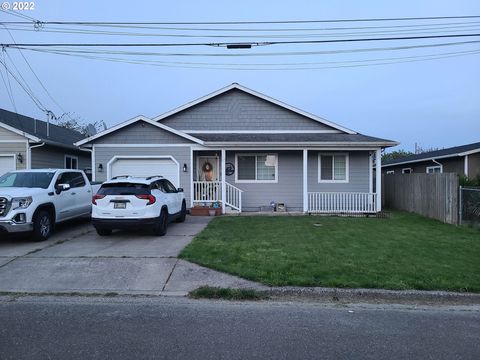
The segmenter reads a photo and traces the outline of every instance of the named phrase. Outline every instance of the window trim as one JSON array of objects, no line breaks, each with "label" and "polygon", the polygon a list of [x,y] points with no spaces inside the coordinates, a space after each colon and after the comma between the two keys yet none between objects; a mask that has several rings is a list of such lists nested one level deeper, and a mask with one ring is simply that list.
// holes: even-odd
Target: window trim
[{"label": "window trim", "polygon": [[[319,154],[318,152],[318,159],[317,163],[318,167],[318,183],[349,183],[349,153],[341,152],[340,153],[334,152],[328,153],[324,152],[320,152]],[[321,179],[321,157],[324,156],[332,156],[332,177],[334,173],[334,166],[333,168],[334,161],[333,157],[336,156],[345,156],[346,167],[345,176],[345,180],[327,180]]]},{"label": "window trim", "polygon": [[[278,153],[273,153],[269,152],[267,153],[236,153],[235,156],[235,183],[278,183]],[[256,165],[257,161],[256,157],[259,156],[267,156],[269,155],[274,155],[275,157],[275,176],[274,180],[244,180],[238,179],[239,168],[238,165],[238,157],[241,156],[255,156],[255,179],[257,176],[257,169]]]},{"label": "window trim", "polygon": [[[432,166],[427,166],[426,169],[426,173],[429,174],[428,170],[433,169],[439,168],[440,170],[440,172],[438,173],[443,173],[443,165],[434,165]],[[430,173],[434,173],[436,172],[432,172]]]},{"label": "window trim", "polygon": [[[402,168],[402,174],[406,174],[413,173],[413,168],[409,167],[407,168]],[[411,172],[406,172],[404,171],[408,170]]]},{"label": "window trim", "polygon": [[[64,168],[70,170],[78,170],[79,168],[78,156],[66,154],[64,156]],[[67,168],[67,158],[74,159],[76,160],[76,168]]]}]

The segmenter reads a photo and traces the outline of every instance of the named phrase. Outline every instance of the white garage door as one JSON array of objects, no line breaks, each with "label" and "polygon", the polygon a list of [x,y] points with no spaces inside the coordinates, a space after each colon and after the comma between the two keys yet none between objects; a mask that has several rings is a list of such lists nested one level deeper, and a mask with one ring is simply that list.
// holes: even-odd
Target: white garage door
[{"label": "white garage door", "polygon": [[122,175],[126,175],[142,177],[160,175],[169,180],[177,187],[179,187],[179,168],[176,162],[169,158],[119,158],[111,163],[110,172],[110,177]]},{"label": "white garage door", "polygon": [[16,170],[16,165],[15,156],[9,155],[0,155],[0,176],[10,171],[15,170]]}]

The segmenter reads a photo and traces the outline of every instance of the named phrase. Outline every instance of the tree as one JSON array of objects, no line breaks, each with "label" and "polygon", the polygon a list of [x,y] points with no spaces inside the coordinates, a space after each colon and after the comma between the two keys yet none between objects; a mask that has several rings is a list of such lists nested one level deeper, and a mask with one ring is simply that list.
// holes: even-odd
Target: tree
[{"label": "tree", "polygon": [[[105,123],[102,121],[96,121],[92,123],[88,124],[84,123],[79,116],[74,116],[69,113],[65,113],[56,118],[57,125],[71,130],[75,130],[85,136],[89,136],[93,135],[97,132],[106,129]],[[92,133],[94,129],[96,132]]]},{"label": "tree", "polygon": [[396,160],[397,159],[412,155],[415,155],[412,152],[404,150],[397,150],[389,153],[384,153],[382,156],[382,163],[388,161]]}]

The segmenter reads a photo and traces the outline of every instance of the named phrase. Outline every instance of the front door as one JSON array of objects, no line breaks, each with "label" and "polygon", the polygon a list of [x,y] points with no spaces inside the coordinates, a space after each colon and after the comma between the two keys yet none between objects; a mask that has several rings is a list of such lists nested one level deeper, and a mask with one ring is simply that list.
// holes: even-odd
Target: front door
[{"label": "front door", "polygon": [[197,173],[198,181],[219,181],[219,161],[218,157],[212,156],[199,156],[198,158],[197,167],[198,171]]}]

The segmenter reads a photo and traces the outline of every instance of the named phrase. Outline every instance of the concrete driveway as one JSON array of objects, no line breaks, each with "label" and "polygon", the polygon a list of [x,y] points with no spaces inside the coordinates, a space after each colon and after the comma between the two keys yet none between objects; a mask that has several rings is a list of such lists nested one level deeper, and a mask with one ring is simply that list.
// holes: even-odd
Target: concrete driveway
[{"label": "concrete driveway", "polygon": [[118,231],[107,237],[99,237],[88,220],[79,220],[59,225],[54,235],[47,242],[35,243],[22,238],[0,238],[0,292],[57,293],[106,293],[172,295],[184,295],[188,292],[203,285],[229,287],[258,287],[257,284],[225,274],[221,273],[178,259],[178,255],[209,222],[213,218],[188,216],[185,223],[170,223],[166,236],[160,237],[136,231]]}]

